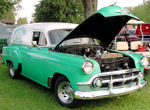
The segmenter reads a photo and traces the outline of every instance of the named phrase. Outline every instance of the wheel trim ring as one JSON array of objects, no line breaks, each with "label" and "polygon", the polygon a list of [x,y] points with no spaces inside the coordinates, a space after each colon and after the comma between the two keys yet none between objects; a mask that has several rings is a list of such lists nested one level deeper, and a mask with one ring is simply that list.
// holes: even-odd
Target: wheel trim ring
[{"label": "wheel trim ring", "polygon": [[[58,96],[60,100],[61,100],[63,103],[68,104],[72,103],[73,100],[74,99],[72,95],[72,89],[70,85],[70,83],[68,83],[67,81],[64,81],[60,83],[58,86]],[[67,85],[67,86],[66,85]],[[66,87],[65,87],[66,86]]]},{"label": "wheel trim ring", "polygon": [[10,75],[13,76],[14,76],[15,72],[14,67],[13,69],[12,65],[10,65]]}]

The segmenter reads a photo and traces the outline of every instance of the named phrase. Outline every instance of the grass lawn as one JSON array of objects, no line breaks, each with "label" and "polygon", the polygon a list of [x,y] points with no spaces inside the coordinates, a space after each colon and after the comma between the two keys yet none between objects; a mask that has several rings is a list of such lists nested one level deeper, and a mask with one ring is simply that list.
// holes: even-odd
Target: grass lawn
[{"label": "grass lawn", "polygon": [[[41,86],[36,83],[29,80],[25,78],[23,78],[15,80],[10,78],[8,72],[8,68],[0,63],[0,110],[66,110],[69,108],[62,107],[57,101],[52,91]],[[78,107],[74,109],[76,110],[88,110],[86,109],[93,110],[149,110],[150,108],[150,87],[148,84],[148,86],[140,90],[125,96],[109,98],[96,100],[86,101],[81,101]],[[148,82],[150,81],[150,74],[145,77]],[[1,62],[1,57],[0,60]]]}]

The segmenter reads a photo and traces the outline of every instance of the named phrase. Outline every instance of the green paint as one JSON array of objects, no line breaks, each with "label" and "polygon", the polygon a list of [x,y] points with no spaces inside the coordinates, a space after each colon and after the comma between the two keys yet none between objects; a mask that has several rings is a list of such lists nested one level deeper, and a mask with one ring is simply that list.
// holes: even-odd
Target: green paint
[{"label": "green paint", "polygon": [[131,17],[135,19],[139,19],[139,18],[135,16],[126,9],[124,8],[122,8],[118,6],[109,6],[105,7],[101,9],[94,13],[99,13],[106,17],[119,16],[121,16],[126,15]]}]

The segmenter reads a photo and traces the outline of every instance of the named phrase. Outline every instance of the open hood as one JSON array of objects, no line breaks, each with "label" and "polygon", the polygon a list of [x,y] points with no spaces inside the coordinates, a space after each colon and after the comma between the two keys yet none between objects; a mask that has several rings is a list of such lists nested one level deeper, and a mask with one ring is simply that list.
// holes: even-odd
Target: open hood
[{"label": "open hood", "polygon": [[138,19],[138,18],[132,14],[127,10],[118,6],[109,6],[101,9],[96,12],[84,21],[79,25],[63,39],[57,44],[55,48],[57,48],[61,43],[62,42],[69,39],[81,37],[90,36],[92,38],[94,38],[98,39],[102,42],[107,46],[111,43],[114,38],[119,32],[126,23],[132,18],[139,20]]}]

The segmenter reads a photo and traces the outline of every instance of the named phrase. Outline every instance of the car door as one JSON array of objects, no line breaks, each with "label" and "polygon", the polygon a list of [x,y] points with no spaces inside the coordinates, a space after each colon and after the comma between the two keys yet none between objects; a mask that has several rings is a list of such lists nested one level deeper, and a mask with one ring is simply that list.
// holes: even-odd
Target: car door
[{"label": "car door", "polygon": [[43,57],[45,53],[46,50],[48,54],[48,49],[43,46],[46,46],[47,44],[47,40],[45,36],[44,32],[40,31],[33,31],[33,38],[32,43],[33,41],[33,46],[29,48],[27,52],[26,53],[26,59],[25,57],[23,63],[23,67],[24,73],[22,74],[29,78],[41,84],[44,84],[44,79],[43,81],[44,76],[44,72],[42,72],[43,61]]}]

